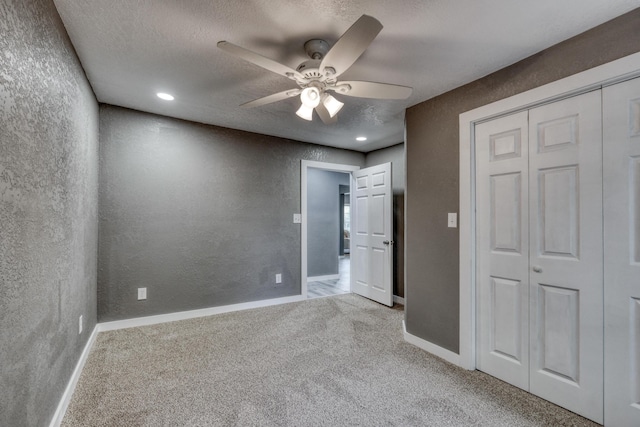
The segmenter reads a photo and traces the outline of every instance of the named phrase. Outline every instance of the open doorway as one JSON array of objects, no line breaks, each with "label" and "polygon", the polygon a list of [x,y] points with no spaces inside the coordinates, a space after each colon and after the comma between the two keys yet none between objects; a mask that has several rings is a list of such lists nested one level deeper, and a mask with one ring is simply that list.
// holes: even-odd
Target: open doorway
[{"label": "open doorway", "polygon": [[[317,204],[318,199],[308,195],[310,173],[315,169],[349,174],[350,196],[350,272],[350,291],[388,306],[393,306],[393,244],[392,164],[389,162],[362,169],[358,166],[344,165],[302,160],[301,165],[301,280],[301,296],[307,298],[308,282],[329,278],[315,275],[309,270],[310,262],[315,262],[317,254],[309,253],[314,238],[309,238],[309,213],[315,208],[324,206]],[[334,232],[327,233],[337,240],[340,232],[337,226]],[[333,279],[339,278],[339,270],[336,266]],[[338,250],[338,242],[334,247]],[[339,256],[335,253],[334,260]]]},{"label": "open doorway", "polygon": [[307,298],[314,298],[338,295],[350,292],[350,203],[349,197],[351,177],[350,173],[314,168],[308,168],[307,174]]},{"label": "open doorway", "polygon": [[[351,202],[349,197],[348,219],[349,233],[348,241],[344,239],[344,197],[339,196],[346,194],[351,194],[351,187],[353,180],[352,172],[359,170],[360,166],[301,160],[301,208],[302,218],[301,241],[301,295],[306,298],[308,294],[308,283],[325,282],[324,285],[342,288],[342,293],[351,291],[351,253],[345,254],[345,244],[351,249],[351,230],[354,220],[351,214]],[[336,186],[328,185],[326,181],[320,180],[322,185],[316,186],[319,172],[332,172],[339,173],[333,178],[341,178],[335,180]],[[322,198],[316,194],[317,187],[327,187],[333,204],[331,208],[322,202]],[[325,218],[329,218],[330,225],[326,222],[319,225],[314,216],[322,211],[326,212]],[[329,245],[330,250],[321,250],[323,237],[329,237]],[[317,263],[320,258],[326,266],[319,269]],[[335,266],[331,271],[325,268],[330,264]],[[314,296],[323,296],[316,293],[312,292]]]}]

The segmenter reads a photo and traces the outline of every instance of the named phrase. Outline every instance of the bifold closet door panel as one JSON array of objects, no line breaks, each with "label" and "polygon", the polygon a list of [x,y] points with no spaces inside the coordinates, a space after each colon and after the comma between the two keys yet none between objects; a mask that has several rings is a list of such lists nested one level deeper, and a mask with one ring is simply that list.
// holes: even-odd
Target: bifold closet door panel
[{"label": "bifold closet door panel", "polygon": [[635,79],[603,89],[604,163],[604,198],[605,298],[605,424],[612,426],[640,426],[640,79]]},{"label": "bifold closet door panel", "polygon": [[480,370],[526,390],[529,386],[529,333],[528,329],[529,285],[528,281],[529,249],[527,152],[528,148],[527,115],[526,111],[476,126],[476,154],[477,170],[476,189],[477,211],[477,344],[477,365]]},{"label": "bifold closet door panel", "polygon": [[530,304],[530,392],[598,422],[603,422],[603,315],[602,162],[601,91],[588,93],[529,110],[529,136]]}]

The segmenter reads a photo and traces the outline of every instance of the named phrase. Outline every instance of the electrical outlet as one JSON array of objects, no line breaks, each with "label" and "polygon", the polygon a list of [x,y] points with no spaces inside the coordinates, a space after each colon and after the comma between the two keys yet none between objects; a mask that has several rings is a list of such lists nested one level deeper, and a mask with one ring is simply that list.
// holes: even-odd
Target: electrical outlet
[{"label": "electrical outlet", "polygon": [[276,274],[276,279],[275,277],[276,284],[282,283],[282,275],[280,274]]},{"label": "electrical outlet", "polygon": [[147,298],[147,288],[138,288],[138,300],[146,300]]},{"label": "electrical outlet", "polygon": [[301,214],[299,213],[294,213],[293,216],[293,223],[301,223]]},{"label": "electrical outlet", "polygon": [[80,315],[79,318],[79,330],[78,334],[81,334],[83,330],[83,315]]}]

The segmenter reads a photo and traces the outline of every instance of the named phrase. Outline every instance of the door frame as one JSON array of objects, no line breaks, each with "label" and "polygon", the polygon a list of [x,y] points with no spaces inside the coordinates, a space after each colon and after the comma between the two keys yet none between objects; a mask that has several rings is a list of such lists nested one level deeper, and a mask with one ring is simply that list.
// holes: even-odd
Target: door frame
[{"label": "door frame", "polygon": [[459,352],[458,365],[466,369],[472,370],[476,369],[476,269],[475,179],[476,175],[475,160],[475,125],[492,119],[582,94],[640,76],[640,52],[639,52],[559,80],[460,114],[459,119],[459,186],[460,219],[459,246]]},{"label": "door frame", "polygon": [[[307,269],[308,271],[307,248],[308,237],[307,230],[307,197],[308,169],[311,168],[329,171],[347,173],[350,175],[350,192],[352,191],[354,182],[352,172],[360,170],[360,166],[315,161],[305,160],[301,160],[301,295],[305,300],[307,297]],[[351,222],[353,228],[354,220],[352,217]]]}]

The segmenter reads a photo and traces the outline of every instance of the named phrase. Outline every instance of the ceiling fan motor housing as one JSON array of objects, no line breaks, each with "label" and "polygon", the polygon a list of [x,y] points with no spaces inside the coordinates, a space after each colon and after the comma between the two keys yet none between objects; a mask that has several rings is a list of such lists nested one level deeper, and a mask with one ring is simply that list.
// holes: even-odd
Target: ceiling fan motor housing
[{"label": "ceiling fan motor housing", "polygon": [[329,50],[330,46],[326,41],[319,39],[312,39],[305,42],[304,47],[305,51],[310,58],[316,60],[322,60],[326,54]]},{"label": "ceiling fan motor housing", "polygon": [[310,79],[319,79],[324,76],[320,73],[319,68],[321,60],[308,60],[302,63],[297,67],[296,71],[302,74],[305,78]]}]

